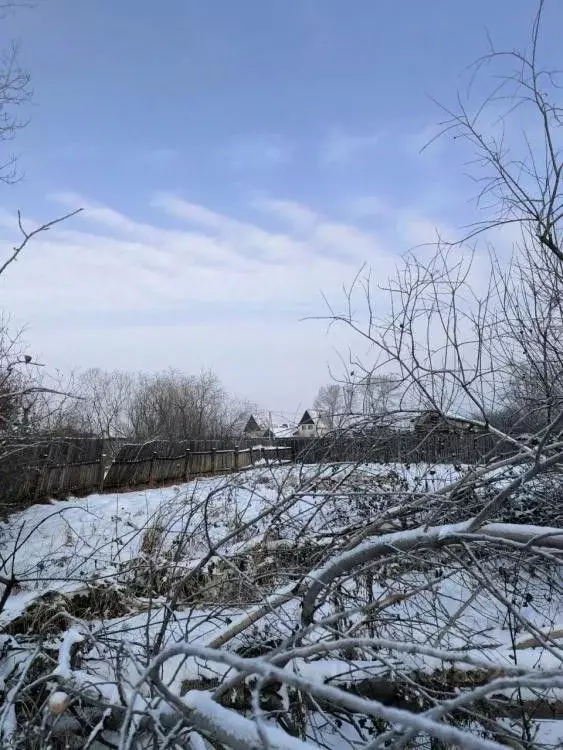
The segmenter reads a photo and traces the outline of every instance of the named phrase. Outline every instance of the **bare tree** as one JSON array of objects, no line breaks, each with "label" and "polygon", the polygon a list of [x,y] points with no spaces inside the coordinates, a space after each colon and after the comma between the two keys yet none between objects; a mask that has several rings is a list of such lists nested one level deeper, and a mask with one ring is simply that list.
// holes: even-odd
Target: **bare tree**
[{"label": "bare tree", "polygon": [[[17,46],[12,45],[10,49],[0,54],[0,142],[11,141],[26,124],[26,120],[18,116],[18,110],[31,99],[30,74],[19,63]],[[10,331],[5,313],[0,326],[0,353],[3,387],[4,392],[9,381],[8,393],[4,393],[2,400],[4,418],[15,408],[13,386],[20,386],[15,389],[29,397],[31,390],[29,371],[17,370],[22,365],[31,365],[32,357],[20,347],[21,335]],[[80,208],[69,213],[38,225],[31,229],[27,228],[19,210],[17,216],[20,237],[4,259],[0,260],[0,276],[3,276],[10,265],[15,262],[31,241],[38,235],[48,231],[62,222],[79,213]],[[0,160],[0,182],[11,183],[17,179],[16,157],[12,155]],[[18,7],[20,3],[7,0],[0,2],[0,20],[5,21],[8,13]],[[23,409],[29,412],[29,407],[21,405],[14,410]],[[43,392],[49,389],[43,387]]]},{"label": "bare tree", "polygon": [[342,386],[338,384],[328,384],[320,388],[313,404],[315,410],[322,414],[328,425],[332,429],[339,427],[347,416],[345,408],[345,400]]},{"label": "bare tree", "polygon": [[[30,101],[31,97],[30,82],[30,75],[19,63],[18,49],[16,45],[12,45],[9,49],[3,51],[0,56],[0,142],[12,141],[17,132],[26,125],[26,121],[18,115],[21,107]],[[17,160],[13,154],[0,160],[0,181],[10,184],[18,179]],[[0,4],[0,21],[6,22],[6,12],[14,7],[15,3],[8,2]]]},{"label": "bare tree", "polygon": [[[17,458],[21,453],[23,442],[34,440],[36,436],[45,426],[52,413],[68,395],[61,387],[60,379],[47,376],[41,370],[42,364],[36,362],[23,345],[21,334],[10,329],[7,316],[4,312],[0,325],[0,466],[3,500],[10,496],[10,478],[19,474],[21,467]],[[20,66],[17,47],[13,46],[0,55],[0,143],[4,144],[13,139],[26,122],[19,115],[20,108],[30,100],[29,74]],[[79,209],[29,228],[19,210],[17,214],[18,237],[5,257],[0,259],[0,284],[5,282],[6,272],[33,240],[37,236],[51,230],[62,222],[78,213]],[[14,155],[0,157],[0,182],[11,183],[18,179],[17,161]],[[0,2],[0,21],[5,21],[7,12],[17,7],[19,2]]]},{"label": "bare tree", "polygon": [[498,337],[496,358],[504,363],[506,388],[499,393],[500,407],[509,416],[514,430],[532,432],[548,425],[560,411],[563,404],[563,379],[562,336],[563,332],[561,274],[560,261],[533,236],[523,231],[518,244],[518,252],[507,269],[497,259],[494,270],[497,290],[502,301],[497,323]]},{"label": "bare tree", "polygon": [[[376,291],[366,270],[349,291],[343,312],[331,311],[332,320],[356,332],[372,351],[369,361],[354,358],[354,378],[396,372],[401,382],[401,409],[426,403],[445,415],[454,409],[478,415],[471,421],[511,450],[490,453],[469,466],[424,466],[411,459],[384,468],[339,462],[307,466],[275,467],[170,491],[166,496],[128,496],[126,504],[97,501],[95,522],[91,502],[73,510],[48,507],[6,526],[0,572],[7,623],[5,695],[0,713],[2,743],[15,748],[50,746],[141,748],[312,748],[391,749],[538,750],[560,744],[559,736],[547,735],[545,723],[562,720],[563,658],[561,625],[563,531],[561,481],[563,450],[558,430],[563,415],[551,397],[541,404],[546,419],[531,441],[502,433],[486,416],[505,392],[515,364],[539,358],[515,323],[506,285],[493,273],[491,283],[479,288],[467,245],[441,241],[432,257],[411,254],[385,287],[390,312],[377,317],[373,303]],[[464,113],[454,121],[494,171],[492,187],[525,235],[528,247],[540,248],[559,270],[563,255],[557,243],[558,188],[550,182],[554,167],[541,160],[549,189],[531,193],[523,152],[517,180],[504,150],[497,154]],[[167,375],[147,381],[148,391],[139,406],[143,426],[189,424],[216,410],[216,384]],[[523,89],[537,99],[548,156],[554,142],[535,74]],[[541,323],[546,362],[552,362],[558,328],[553,315]],[[51,523],[51,539],[69,537],[66,550],[46,548],[44,533]],[[477,228],[478,235],[506,224],[498,215]],[[358,320],[355,294],[363,295],[368,315]],[[528,58],[512,52],[527,77]],[[57,595],[51,589],[62,576],[65,588]],[[514,260],[522,260],[522,244],[514,249]],[[540,16],[534,27],[533,62]]]},{"label": "bare tree", "polygon": [[173,440],[197,440],[238,435],[249,412],[249,405],[227,394],[214,373],[204,372],[197,376],[170,370],[155,375],[120,371],[106,371],[95,368],[74,374],[72,390],[77,399],[67,402],[51,421],[51,428],[54,432],[78,435],[93,435],[106,438],[128,439],[142,442],[158,438]]},{"label": "bare tree", "polygon": [[204,372],[197,376],[192,376],[176,371],[170,371],[155,375],[142,375],[138,378],[134,395],[128,408],[133,437],[137,440],[143,441],[155,438],[204,440],[230,436],[240,433],[240,425],[248,411],[248,405],[227,394],[216,375],[210,371]]},{"label": "bare tree", "polygon": [[401,391],[401,378],[395,375],[382,372],[369,372],[361,376],[355,387],[360,414],[364,417],[375,422],[382,421],[389,415],[391,411],[395,411],[399,408]]},{"label": "bare tree", "polygon": [[323,415],[331,428],[383,425],[392,413],[399,409],[401,400],[401,378],[395,375],[382,372],[368,371],[356,362],[357,369],[349,373],[345,381],[322,386],[319,390],[314,402],[314,408]]},{"label": "bare tree", "polygon": [[80,398],[69,403],[66,409],[59,413],[59,429],[67,429],[73,432],[103,437],[107,439],[131,437],[132,431],[130,420],[130,410],[136,387],[136,376],[120,371],[106,372],[95,367],[74,376],[73,393]]}]

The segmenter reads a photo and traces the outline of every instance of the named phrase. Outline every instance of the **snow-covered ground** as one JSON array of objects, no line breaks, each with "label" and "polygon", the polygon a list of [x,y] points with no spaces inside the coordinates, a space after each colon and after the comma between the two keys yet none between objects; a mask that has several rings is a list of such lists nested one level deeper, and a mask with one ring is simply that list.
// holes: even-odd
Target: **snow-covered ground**
[{"label": "snow-covered ground", "polygon": [[[11,596],[8,606],[0,616],[0,626],[22,603],[27,602],[46,589],[64,589],[68,591],[90,579],[107,580],[118,574],[125,563],[139,556],[147,528],[165,528],[169,545],[174,537],[189,528],[191,539],[186,558],[195,558],[207,551],[209,542],[219,542],[240,525],[257,519],[248,538],[255,542],[272,524],[272,512],[282,509],[284,514],[275,513],[281,535],[290,539],[307,523],[309,531],[324,530],[328,525],[349,523],[351,509],[340,504],[339,483],[353,470],[349,465],[339,465],[335,468],[295,467],[256,468],[236,476],[208,478],[162,488],[121,493],[99,494],[36,505],[11,516],[8,522],[0,524],[1,576],[15,575],[19,584],[17,593]],[[360,495],[365,494],[365,480],[375,476],[378,480],[376,503],[383,505],[386,492],[436,489],[460,475],[450,465],[441,465],[436,467],[372,464],[359,468],[353,467],[354,479],[345,483],[346,496],[355,491]],[[222,547],[225,554],[247,545],[238,535]],[[332,501],[320,503],[328,496]],[[372,502],[366,513],[374,508]]]},{"label": "snow-covered ground", "polygon": [[[339,529],[357,533],[379,513],[418,493],[434,493],[461,476],[464,467],[411,465],[341,465],[260,467],[232,476],[197,480],[186,484],[137,492],[98,495],[30,507],[0,526],[1,576],[18,582],[0,610],[0,629],[5,631],[35,603],[56,592],[68,596],[102,584],[119,593],[123,611],[90,617],[75,615],[66,631],[45,629],[46,647],[60,650],[58,669],[70,676],[69,655],[75,641],[93,644],[73,677],[93,685],[111,701],[115,701],[116,654],[120,652],[119,674],[127,692],[141,678],[154,643],[213,647],[228,635],[228,653],[241,653],[263,642],[274,645],[291,638],[300,619],[300,602],[294,591],[304,571],[313,569],[339,542]],[[381,606],[377,619],[366,625],[365,613],[352,610],[338,628],[342,638],[370,627],[369,637],[385,643],[376,659],[367,647],[318,655],[314,661],[297,655],[282,667],[304,678],[337,685],[401,672],[431,675],[444,668],[444,651],[464,651],[456,667],[462,670],[554,670],[561,669],[563,654],[556,648],[518,647],[530,634],[563,629],[563,607],[558,590],[542,567],[520,566],[516,553],[506,559],[477,558],[475,569],[469,571],[453,557],[436,557],[433,574],[426,561],[404,569],[393,562],[375,574],[366,570],[343,582],[337,593],[341,600]],[[234,673],[231,665],[180,653],[166,662],[165,679],[171,690],[179,695],[187,684],[207,679],[216,684]],[[264,565],[264,577],[237,568],[237,576],[249,583],[225,598],[205,591],[221,565],[223,573],[248,554],[253,566]],[[194,569],[206,577],[199,600],[179,594],[172,616],[169,603],[179,579]],[[323,730],[324,741],[332,748],[362,747],[361,732],[337,732],[334,726]],[[563,742],[562,722],[537,722],[545,746]],[[487,576],[498,576],[510,601],[510,614],[486,587]],[[26,652],[12,647],[4,655],[0,678],[5,681]],[[322,603],[316,621],[339,610],[339,599]],[[3,644],[32,641],[30,632],[18,633],[1,637]],[[312,626],[305,643],[320,642],[328,631]],[[143,591],[144,582],[159,574],[159,590]],[[498,694],[512,695],[514,688],[499,688]],[[534,696],[530,690],[521,692],[523,701]],[[251,618],[252,627],[236,629]]]}]

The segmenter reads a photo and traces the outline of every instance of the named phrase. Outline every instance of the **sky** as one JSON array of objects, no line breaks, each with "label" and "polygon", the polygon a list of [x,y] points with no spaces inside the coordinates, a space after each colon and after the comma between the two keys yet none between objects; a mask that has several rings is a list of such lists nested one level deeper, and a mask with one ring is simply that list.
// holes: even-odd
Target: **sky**
[{"label": "sky", "polygon": [[[94,368],[155,371],[171,367],[193,373],[212,368],[229,391],[276,413],[295,413],[310,406],[319,387],[329,381],[347,357],[365,345],[345,329],[327,326],[328,302],[337,310],[345,302],[343,289],[366,263],[376,283],[384,284],[405,251],[435,238],[437,229],[450,232],[475,218],[474,187],[465,175],[463,147],[446,136],[424,149],[445,116],[439,105],[454,107],[459,93],[468,91],[468,65],[488,50],[488,35],[500,49],[525,46],[536,5],[532,0],[401,0],[161,0],[41,0],[1,20],[3,46],[18,42],[21,63],[32,73],[33,101],[23,114],[30,121],[13,142],[0,144],[4,154],[17,153],[22,179],[15,185],[0,185],[0,248],[5,254],[17,235],[14,215],[19,208],[28,228],[80,206],[84,212],[31,243],[28,249],[0,280],[2,307],[11,314],[14,326],[24,326],[29,349],[55,370]],[[558,49],[563,5],[547,0],[545,48]],[[385,294],[376,290],[376,303],[385,310]],[[470,94],[479,100],[481,83],[474,83]]]}]

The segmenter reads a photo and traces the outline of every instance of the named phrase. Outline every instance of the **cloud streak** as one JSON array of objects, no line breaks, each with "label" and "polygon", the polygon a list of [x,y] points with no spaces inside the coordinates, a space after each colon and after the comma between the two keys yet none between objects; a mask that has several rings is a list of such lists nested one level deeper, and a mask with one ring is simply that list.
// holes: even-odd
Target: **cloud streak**
[{"label": "cloud streak", "polygon": [[[431,239],[432,222],[413,212],[382,210],[377,231],[364,231],[358,226],[294,201],[277,199],[252,200],[246,205],[245,220],[166,191],[154,195],[146,213],[156,220],[144,221],[69,191],[49,196],[65,208],[85,207],[82,214],[51,233],[39,236],[11,273],[0,279],[4,305],[20,323],[29,324],[31,341],[52,367],[93,366],[156,370],[171,366],[193,371],[203,367],[214,367],[231,389],[277,410],[291,409],[297,403],[310,403],[319,385],[329,380],[327,364],[339,365],[335,350],[344,351],[354,345],[348,334],[332,331],[329,338],[323,322],[300,323],[303,319],[326,314],[322,293],[338,308],[343,301],[342,286],[350,283],[363,262],[372,266],[374,282],[385,282],[394,270],[398,252],[410,244]],[[7,251],[18,231],[12,214],[0,212],[0,254]],[[387,230],[395,224],[395,228],[394,241]]]},{"label": "cloud streak", "polygon": [[[244,222],[169,193],[156,193],[151,206],[161,211],[161,224],[140,222],[111,207],[102,205],[72,193],[58,193],[49,197],[66,207],[84,206],[84,214],[51,234],[40,236],[20,262],[4,291],[4,304],[23,319],[79,317],[98,316],[143,314],[144,318],[182,310],[188,305],[200,305],[204,311],[215,306],[212,317],[217,320],[219,307],[227,321],[236,308],[252,310],[259,317],[261,308],[300,316],[318,311],[321,290],[331,293],[364,261],[391,264],[393,259],[384,252],[377,238],[352,226],[329,219],[300,204],[276,200],[263,206],[256,221]],[[14,219],[5,213],[0,223],[5,242],[9,241]],[[273,213],[287,225],[286,232],[268,228],[266,219],[271,220]],[[172,229],[165,225],[169,216],[184,224],[186,228]],[[197,316],[204,321],[205,312]]]}]

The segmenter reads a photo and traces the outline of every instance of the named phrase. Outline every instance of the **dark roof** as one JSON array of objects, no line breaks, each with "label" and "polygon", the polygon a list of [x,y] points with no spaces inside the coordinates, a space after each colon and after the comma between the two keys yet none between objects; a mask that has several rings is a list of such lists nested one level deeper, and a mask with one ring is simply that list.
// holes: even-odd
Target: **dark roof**
[{"label": "dark roof", "polygon": [[441,430],[448,429],[463,429],[470,432],[487,432],[487,426],[483,423],[477,422],[471,419],[460,416],[448,414],[442,414],[435,410],[428,410],[421,413],[411,420],[414,424],[415,429],[434,428]]},{"label": "dark roof", "polygon": [[243,431],[245,433],[259,432],[264,430],[260,426],[252,414],[250,416]]},{"label": "dark roof", "polygon": [[417,415],[412,421],[433,420],[442,420],[446,422],[464,423],[463,424],[471,423],[470,419],[456,415],[444,414],[436,410],[426,410]]},{"label": "dark roof", "polygon": [[306,424],[315,424],[314,420],[308,410],[306,410],[303,415],[299,423],[299,425]]}]

